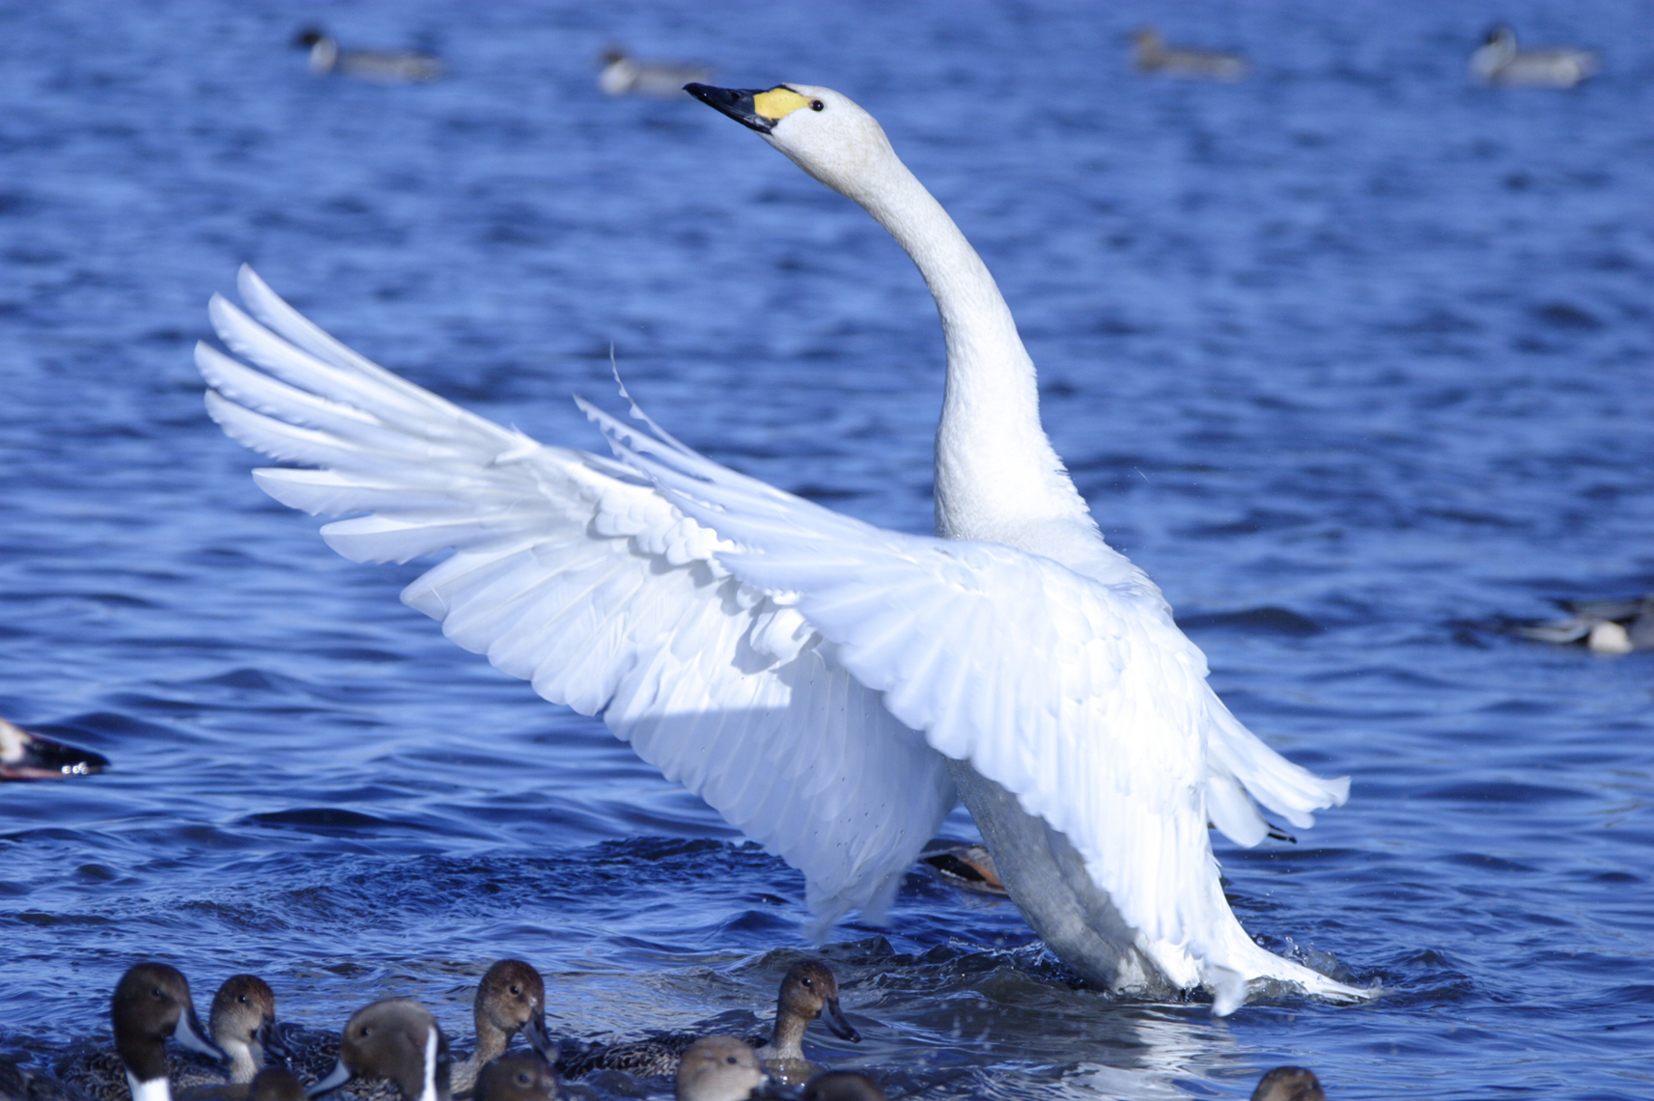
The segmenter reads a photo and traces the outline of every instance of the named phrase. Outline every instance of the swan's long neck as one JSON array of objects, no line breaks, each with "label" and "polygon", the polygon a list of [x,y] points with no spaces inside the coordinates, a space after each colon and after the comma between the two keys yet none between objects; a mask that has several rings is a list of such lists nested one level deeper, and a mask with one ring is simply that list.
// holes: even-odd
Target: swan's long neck
[{"label": "swan's long neck", "polygon": [[853,195],[897,240],[918,266],[938,306],[946,344],[947,374],[935,456],[936,527],[939,535],[1027,545],[1048,520],[1079,520],[1090,525],[1089,514],[1041,427],[1035,367],[1019,336],[1011,312],[988,269],[941,205],[892,154],[875,184]]}]

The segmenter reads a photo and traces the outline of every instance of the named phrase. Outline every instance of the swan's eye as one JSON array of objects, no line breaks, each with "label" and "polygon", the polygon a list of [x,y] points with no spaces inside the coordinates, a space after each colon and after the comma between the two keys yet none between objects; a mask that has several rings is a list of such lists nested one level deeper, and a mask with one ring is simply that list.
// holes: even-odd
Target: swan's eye
[{"label": "swan's eye", "polygon": [[810,101],[809,106],[813,111],[820,112],[824,110],[825,104],[820,99],[814,99]]}]

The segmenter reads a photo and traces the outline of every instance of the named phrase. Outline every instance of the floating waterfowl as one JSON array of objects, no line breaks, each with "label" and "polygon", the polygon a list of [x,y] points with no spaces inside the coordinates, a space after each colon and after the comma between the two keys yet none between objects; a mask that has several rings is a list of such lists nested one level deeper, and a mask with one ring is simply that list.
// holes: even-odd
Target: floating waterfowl
[{"label": "floating waterfowl", "polygon": [[801,1101],[886,1101],[886,1096],[880,1085],[868,1075],[851,1070],[836,1070],[823,1073],[810,1080],[804,1087]]},{"label": "floating waterfowl", "polygon": [[304,1086],[296,1076],[286,1068],[271,1066],[260,1071],[247,1083],[224,1083],[199,1086],[178,1093],[178,1101],[306,1101]]},{"label": "floating waterfowl", "polygon": [[203,1101],[210,1096],[229,1100],[250,1095],[249,1085],[265,1066],[267,1051],[283,1052],[275,1034],[276,1018],[275,994],[267,983],[256,975],[241,974],[230,977],[218,989],[209,1012],[208,1027],[212,1039],[228,1058],[228,1083],[242,1088],[232,1091],[222,1090],[224,1074],[218,1067],[209,1070],[197,1064],[181,1063],[172,1067],[170,1076],[174,1090],[180,1101]]},{"label": "floating waterfowl", "polygon": [[1134,67],[1140,72],[1157,73],[1183,77],[1224,81],[1236,81],[1245,77],[1248,68],[1245,60],[1238,55],[1181,48],[1168,48],[1155,27],[1141,27],[1132,34]]},{"label": "floating waterfowl", "polygon": [[1515,32],[1509,26],[1499,25],[1490,29],[1483,44],[1473,52],[1469,64],[1472,75],[1485,83],[1513,86],[1571,88],[1596,73],[1600,67],[1597,55],[1591,51],[1568,47],[1519,50]]},{"label": "floating waterfowl", "polygon": [[109,766],[109,761],[101,755],[26,731],[0,718],[0,782],[69,778],[99,773]]},{"label": "floating waterfowl", "polygon": [[920,861],[942,882],[967,890],[1004,897],[1006,890],[994,864],[992,855],[984,845],[974,844],[952,847],[924,854]]},{"label": "floating waterfowl", "polygon": [[354,1013],[341,1033],[337,1065],[333,1072],[306,1090],[309,1099],[325,1095],[360,1077],[388,1079],[396,1085],[404,1101],[451,1101],[449,1047],[434,1017],[424,1007],[410,1000],[392,999],[372,1003]]},{"label": "floating waterfowl", "polygon": [[1111,989],[1159,993],[1205,986],[1220,1014],[1282,985],[1344,1002],[1371,995],[1259,948],[1236,920],[1223,894],[1206,822],[1247,846],[1270,832],[1253,798],[1302,829],[1315,811],[1346,801],[1348,779],[1321,780],[1268,748],[1231,715],[1207,684],[1205,656],[1179,631],[1157,586],[1105,541],[1040,426],[1035,371],[992,276],[949,217],[895,155],[876,121],[841,94],[801,84],[747,92],[690,85],[694,95],[756,131],[817,179],[861,204],[906,248],[928,283],[940,312],[949,361],[936,448],[937,540],[874,529],[710,463],[652,425],[631,428],[581,401],[619,460],[546,445],[468,413],[365,360],[303,318],[244,266],[238,286],[255,319],[216,295],[209,310],[221,339],[263,372],[199,344],[210,415],[237,441],[298,466],[256,470],[257,483],[283,503],[315,513],[363,513],[322,528],[329,545],[356,561],[401,561],[451,548],[455,553],[403,590],[404,602],[444,622],[445,633],[554,701],[597,716],[640,754],[803,872],[822,927],[854,907],[881,916],[922,846],[961,795],[975,818],[1008,892],[1044,943],[1071,968]]},{"label": "floating waterfowl", "polygon": [[512,1037],[520,1030],[544,1062],[554,1065],[558,1056],[557,1046],[547,1033],[544,1019],[545,995],[543,979],[531,965],[521,960],[507,959],[494,962],[479,984],[474,1003],[476,1048],[468,1059],[453,1066],[451,1073],[452,1092],[461,1093],[471,1090],[483,1065],[504,1054]]},{"label": "floating waterfowl", "polygon": [[120,1072],[111,1073],[107,1061],[72,1059],[59,1067],[59,1076],[67,1085],[98,1101],[172,1101],[165,1044],[169,1039],[227,1066],[230,1057],[204,1034],[193,1004],[188,982],[177,969],[160,962],[145,962],[133,966],[122,976],[111,998],[111,1017]]},{"label": "floating waterfowl", "polygon": [[714,1035],[697,1039],[685,1051],[676,1073],[676,1101],[743,1101],[768,1080],[752,1047],[738,1037]]},{"label": "floating waterfowl", "polygon": [[341,50],[336,40],[320,28],[310,27],[301,31],[294,39],[294,44],[309,50],[309,70],[313,75],[322,76],[335,74],[383,83],[427,82],[441,78],[445,72],[445,64],[440,58],[408,51],[383,52],[352,50]]},{"label": "floating waterfowl", "polygon": [[802,1085],[822,1069],[808,1061],[802,1049],[802,1041],[809,1023],[818,1018],[836,1037],[858,1043],[862,1039],[841,1012],[836,976],[823,961],[811,959],[795,964],[784,977],[779,990],[775,1023],[769,1041],[757,1048],[756,1054],[767,1071],[778,1081],[787,1085]]},{"label": "floating waterfowl", "polygon": [[636,59],[620,46],[610,46],[603,55],[597,87],[609,96],[627,96],[682,97],[685,84],[711,79],[712,68],[702,64]]},{"label": "floating waterfowl", "polygon": [[1619,655],[1642,649],[1654,649],[1654,594],[1635,600],[1581,602],[1563,601],[1561,605],[1571,613],[1568,617],[1519,625],[1514,630],[1523,637],[1558,644],[1582,643],[1596,653]]},{"label": "floating waterfowl", "polygon": [[1324,1092],[1315,1074],[1307,1068],[1285,1066],[1272,1069],[1263,1075],[1251,1096],[1251,1101],[1326,1101]]},{"label": "floating waterfowl", "polygon": [[[819,1018],[834,1035],[858,1043],[861,1037],[845,1018],[840,1008],[837,978],[825,962],[811,958],[793,965],[781,980],[773,1029],[768,1036],[753,1036],[746,1041],[769,1072],[787,1084],[800,1084],[819,1070],[806,1059],[801,1042],[810,1023]],[[596,1070],[618,1070],[641,1078],[674,1075],[686,1050],[700,1037],[691,1033],[669,1033],[643,1040],[591,1045],[564,1053],[557,1067],[566,1077],[581,1077]]]},{"label": "floating waterfowl", "polygon": [[476,1077],[473,1101],[553,1101],[558,1096],[559,1084],[556,1075],[539,1055],[509,1054],[496,1057],[486,1063]]}]

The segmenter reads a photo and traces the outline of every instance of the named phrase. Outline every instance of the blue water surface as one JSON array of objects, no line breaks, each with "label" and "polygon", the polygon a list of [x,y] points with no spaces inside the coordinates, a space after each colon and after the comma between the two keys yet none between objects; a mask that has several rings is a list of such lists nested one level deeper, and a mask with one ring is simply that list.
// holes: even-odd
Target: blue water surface
[{"label": "blue water surface", "polygon": [[[1267,1066],[1310,1064],[1336,1099],[1654,1096],[1654,655],[1606,658],[1511,637],[1502,617],[1544,617],[1554,599],[1634,596],[1654,586],[1654,6],[1644,0],[1346,3],[881,4],[18,3],[0,11],[0,715],[106,753],[115,769],[89,781],[0,787],[0,1049],[47,1067],[69,1044],[106,1033],[107,992],[129,962],[156,956],[186,969],[202,1006],[222,976],[254,969],[275,986],[283,1017],[330,1029],[375,996],[417,995],[463,1036],[474,982],[494,957],[524,956],[548,975],[553,1029],[583,1038],[764,1019],[780,973],[806,951],[802,881],[606,733],[455,647],[395,596],[422,566],[352,566],[251,484],[252,458],[206,419],[190,351],[244,259],[321,326],[418,383],[546,441],[599,446],[569,394],[611,395],[610,347],[634,392],[672,432],[721,461],[879,524],[925,532],[943,356],[935,312],[913,266],[881,228],[739,127],[691,100],[607,100],[596,91],[594,55],[616,40],[645,55],[709,61],[728,86],[826,83],[868,107],[995,271],[1040,370],[1046,425],[1109,538],[1161,583],[1233,710],[1272,744],[1320,774],[1353,776],[1352,798],[1290,844],[1218,848],[1235,908],[1260,941],[1386,990],[1359,1009],[1293,999],[1212,1019],[1205,1004],[1119,1000],[1081,987],[1041,950],[1011,905],[910,876],[888,927],[842,924],[828,945],[861,1046],[811,1033],[821,1059],[874,1069],[895,1093],[941,1098],[1244,1097]],[[1599,49],[1603,75],[1572,92],[1478,88],[1464,63],[1495,18],[1529,38]],[[393,87],[310,75],[290,36],[318,18],[350,44],[434,50],[450,67],[439,83]],[[1143,78],[1129,70],[1126,35],[1153,20],[1170,40],[1245,51],[1253,73],[1234,85]]]}]

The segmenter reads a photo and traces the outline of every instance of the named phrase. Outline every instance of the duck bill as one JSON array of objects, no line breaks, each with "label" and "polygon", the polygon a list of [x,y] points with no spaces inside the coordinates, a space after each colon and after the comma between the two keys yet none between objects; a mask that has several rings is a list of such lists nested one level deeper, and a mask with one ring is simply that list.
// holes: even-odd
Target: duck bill
[{"label": "duck bill", "polygon": [[826,1001],[819,1018],[836,1037],[854,1042],[861,1042],[860,1034],[849,1023],[841,1011],[838,999],[834,998]]},{"label": "duck bill", "polygon": [[559,1044],[551,1037],[546,1028],[543,1012],[535,1012],[523,1028],[525,1037],[531,1046],[549,1066],[555,1066],[560,1054]]},{"label": "duck bill", "polygon": [[741,90],[720,88],[698,83],[686,84],[684,91],[729,117],[762,134],[770,134],[776,120],[761,115],[754,99],[770,89],[757,89]]},{"label": "duck bill", "polygon": [[9,730],[0,731],[0,780],[28,780],[59,779],[102,772],[110,762],[101,755],[41,736],[28,733],[8,723]]},{"label": "duck bill", "polygon": [[185,1047],[214,1059],[227,1066],[231,1061],[230,1057],[215,1043],[205,1035],[193,1006],[186,1006],[181,1014],[172,1037]]},{"label": "duck bill", "polygon": [[267,1019],[260,1026],[255,1035],[256,1040],[260,1044],[267,1056],[273,1056],[285,1063],[291,1063],[294,1056],[292,1051],[286,1044],[275,1022]]},{"label": "duck bill", "polygon": [[341,1059],[330,1074],[313,1085],[306,1090],[306,1098],[316,1098],[339,1088],[351,1081],[353,1074]]}]

